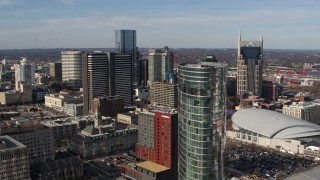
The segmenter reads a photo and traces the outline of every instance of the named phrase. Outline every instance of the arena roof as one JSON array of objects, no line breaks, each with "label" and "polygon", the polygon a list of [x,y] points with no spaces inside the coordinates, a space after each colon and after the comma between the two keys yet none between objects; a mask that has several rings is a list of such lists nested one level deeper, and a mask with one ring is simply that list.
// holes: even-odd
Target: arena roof
[{"label": "arena roof", "polygon": [[243,109],[238,111],[232,116],[233,128],[236,130],[243,129],[251,131],[273,139],[288,139],[305,137],[316,136],[320,136],[320,126],[306,121],[289,116],[273,111],[262,109]]}]

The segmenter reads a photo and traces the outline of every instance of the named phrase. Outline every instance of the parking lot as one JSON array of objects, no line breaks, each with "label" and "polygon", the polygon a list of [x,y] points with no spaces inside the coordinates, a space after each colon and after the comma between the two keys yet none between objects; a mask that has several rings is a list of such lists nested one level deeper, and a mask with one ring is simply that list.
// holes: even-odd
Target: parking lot
[{"label": "parking lot", "polygon": [[258,179],[283,179],[293,173],[301,172],[302,171],[313,167],[318,166],[314,161],[310,160],[304,158],[282,153],[271,149],[259,147],[253,145],[243,144],[237,141],[232,141],[228,140],[226,147],[225,155],[226,177],[241,176],[247,176],[252,177]]}]

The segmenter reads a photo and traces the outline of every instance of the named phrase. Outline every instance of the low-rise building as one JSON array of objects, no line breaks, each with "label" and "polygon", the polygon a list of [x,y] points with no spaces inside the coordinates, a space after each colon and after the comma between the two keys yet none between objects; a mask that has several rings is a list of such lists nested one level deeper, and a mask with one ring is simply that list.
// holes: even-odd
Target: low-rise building
[{"label": "low-rise building", "polygon": [[78,154],[82,157],[84,158],[101,154],[105,154],[117,151],[120,151],[133,148],[138,141],[138,130],[134,128],[130,129],[126,129],[120,130],[110,133],[99,134],[91,135],[77,134],[72,137],[71,146],[71,151],[72,151]]},{"label": "low-rise building", "polygon": [[64,106],[64,111],[67,115],[74,116],[82,116],[83,114],[83,103],[78,104],[70,103],[65,103]]},{"label": "low-rise building", "polygon": [[8,121],[0,125],[0,135],[8,135],[14,139],[20,142],[26,146],[28,150],[29,162],[31,164],[42,162],[53,159],[54,152],[53,147],[54,147],[54,143],[53,130],[50,128],[48,128],[37,122],[33,122],[28,120],[18,120],[14,122]]},{"label": "low-rise building", "polygon": [[50,94],[45,96],[45,106],[49,107],[61,112],[65,109],[64,108],[65,103],[72,103],[79,104],[83,103],[82,97],[82,93],[80,92],[65,90],[63,90],[59,92],[61,93]]},{"label": "low-rise building", "polygon": [[121,113],[117,115],[117,121],[118,123],[129,124],[133,124],[138,125],[138,114],[127,112],[129,113]]},{"label": "low-rise building", "polygon": [[21,143],[14,139],[9,136],[0,136],[0,179],[3,180],[15,180],[26,179],[30,179],[29,162],[27,147]]},{"label": "low-rise building", "polygon": [[150,161],[146,161],[136,164],[122,165],[123,171],[123,176],[131,179],[144,180],[158,180],[169,179],[173,179],[170,172],[170,169],[164,166],[154,163]]},{"label": "low-rise building", "polygon": [[41,122],[43,125],[49,128],[53,129],[54,139],[54,141],[57,141],[64,138],[71,138],[72,135],[76,134],[78,129],[77,124],[77,123],[67,120],[54,120],[56,121],[51,121]]},{"label": "low-rise building", "polygon": [[320,111],[320,106],[314,103],[310,102],[297,102],[299,103],[294,103],[291,105],[287,105],[283,107],[282,113],[286,115],[291,116],[296,118],[305,120],[316,124],[320,124],[320,115],[319,117]]}]

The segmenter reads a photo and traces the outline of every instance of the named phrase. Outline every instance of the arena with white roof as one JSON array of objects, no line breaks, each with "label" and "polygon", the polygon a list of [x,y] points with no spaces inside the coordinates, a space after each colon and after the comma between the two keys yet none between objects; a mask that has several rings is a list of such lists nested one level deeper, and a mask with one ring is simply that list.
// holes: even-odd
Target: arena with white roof
[{"label": "arena with white roof", "polygon": [[314,142],[313,139],[319,140],[320,134],[320,126],[303,120],[292,117],[273,111],[262,109],[242,109],[233,114],[232,119],[232,126],[235,131],[227,131],[228,138],[235,139],[242,141],[276,149],[293,154],[305,154],[305,152],[315,154],[311,156],[316,156],[318,152],[314,152],[306,148],[310,146],[303,140],[308,139],[309,142]]}]

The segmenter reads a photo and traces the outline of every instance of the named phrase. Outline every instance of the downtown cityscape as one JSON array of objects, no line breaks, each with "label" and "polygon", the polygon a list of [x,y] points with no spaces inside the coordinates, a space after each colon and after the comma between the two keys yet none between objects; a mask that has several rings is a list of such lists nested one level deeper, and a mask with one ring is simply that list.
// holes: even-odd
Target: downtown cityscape
[{"label": "downtown cityscape", "polygon": [[0,180],[186,180],[202,180],[223,179],[309,180],[320,179],[320,72],[319,21],[317,17],[320,4],[314,0],[300,2],[296,0],[280,2],[240,2],[233,0],[227,3],[202,0],[198,3],[190,2],[159,2],[155,3],[144,1],[134,3],[128,0],[106,2],[97,0],[91,4],[81,0],[60,0],[29,2],[22,0],[0,0],[0,21],[4,26],[0,28],[0,145]]}]

